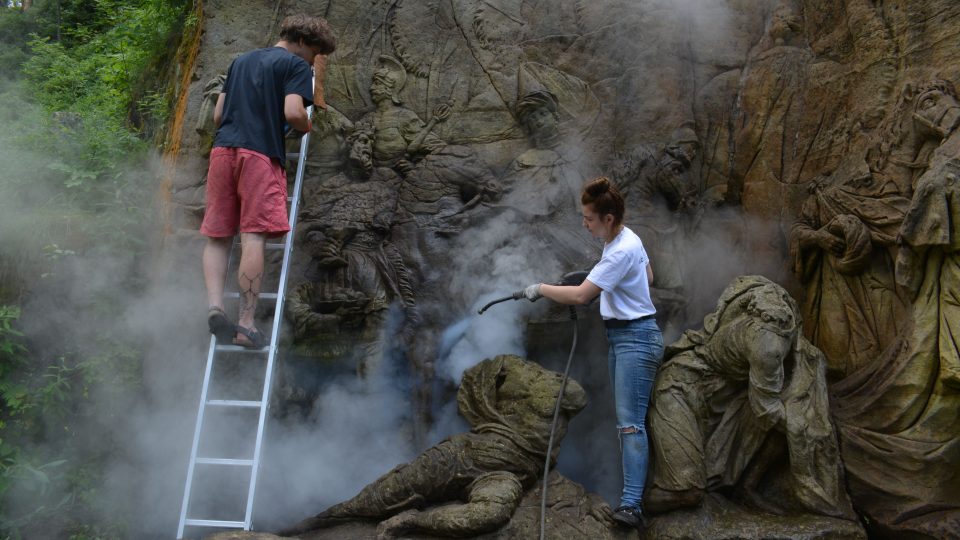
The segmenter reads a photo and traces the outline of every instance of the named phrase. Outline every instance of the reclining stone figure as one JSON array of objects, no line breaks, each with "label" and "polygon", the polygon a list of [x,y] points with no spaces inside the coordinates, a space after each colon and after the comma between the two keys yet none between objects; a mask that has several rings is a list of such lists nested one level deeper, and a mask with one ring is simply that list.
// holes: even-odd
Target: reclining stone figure
[{"label": "reclining stone figure", "polygon": [[[561,375],[512,355],[502,355],[484,361],[465,371],[457,397],[459,410],[471,425],[471,431],[455,435],[426,450],[409,463],[398,466],[366,487],[356,496],[280,532],[284,536],[292,536],[354,520],[381,520],[378,530],[380,538],[411,531],[443,536],[467,537],[495,530],[509,521],[524,494],[542,475],[555,401],[561,387]],[[569,379],[562,402],[551,459],[554,463],[570,419],[586,405],[585,391],[578,383]]]}]

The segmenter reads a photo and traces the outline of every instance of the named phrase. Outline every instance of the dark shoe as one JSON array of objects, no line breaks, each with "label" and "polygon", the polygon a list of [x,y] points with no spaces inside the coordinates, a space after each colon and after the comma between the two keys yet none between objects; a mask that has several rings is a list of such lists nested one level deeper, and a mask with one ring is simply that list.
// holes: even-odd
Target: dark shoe
[{"label": "dark shoe", "polygon": [[[233,339],[233,344],[255,349],[262,349],[267,345],[267,341],[263,335],[256,328],[249,329],[236,324],[235,331],[238,336]],[[247,339],[240,339],[239,335],[243,336]]]},{"label": "dark shoe", "polygon": [[214,306],[209,308],[208,315],[208,325],[210,333],[216,336],[217,342],[222,343],[229,343],[235,336],[237,331],[236,325],[231,322],[221,308]]},{"label": "dark shoe", "polygon": [[638,530],[642,532],[645,528],[645,521],[640,508],[625,506],[620,506],[614,511],[613,518],[615,521],[621,524]]}]

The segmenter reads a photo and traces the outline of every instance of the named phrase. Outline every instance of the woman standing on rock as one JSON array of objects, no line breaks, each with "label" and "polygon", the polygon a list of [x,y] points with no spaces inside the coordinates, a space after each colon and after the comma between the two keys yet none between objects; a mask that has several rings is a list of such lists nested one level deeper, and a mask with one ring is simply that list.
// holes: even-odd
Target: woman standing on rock
[{"label": "woman standing on rock", "polygon": [[645,423],[652,388],[663,353],[663,337],[654,317],[656,310],[651,300],[650,291],[653,275],[648,256],[641,240],[634,232],[624,225],[624,199],[616,187],[604,176],[587,182],[581,194],[583,225],[592,235],[605,241],[602,257],[582,284],[576,287],[535,284],[524,289],[524,295],[530,302],[545,297],[563,304],[585,304],[600,295],[600,311],[604,321],[609,346],[608,365],[615,396],[617,423],[622,452],[623,488],[619,507],[615,510],[614,519],[623,524],[642,530],[644,526],[641,505],[649,458],[649,447]]}]

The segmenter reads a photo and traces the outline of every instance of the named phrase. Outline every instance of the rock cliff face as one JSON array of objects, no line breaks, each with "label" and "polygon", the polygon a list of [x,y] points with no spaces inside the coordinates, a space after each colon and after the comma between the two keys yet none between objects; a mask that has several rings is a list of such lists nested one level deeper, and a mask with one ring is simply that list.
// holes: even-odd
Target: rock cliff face
[{"label": "rock cliff face", "polygon": [[[853,506],[876,534],[939,538],[960,536],[960,447],[960,370],[956,327],[957,251],[960,106],[953,85],[960,80],[960,3],[953,0],[676,1],[672,0],[206,0],[203,10],[205,31],[188,96],[188,119],[171,192],[170,228],[193,232],[202,216],[206,151],[210,143],[209,100],[232,59],[246,50],[273,44],[279,19],[296,11],[325,16],[336,30],[339,46],[327,65],[325,93],[330,109],[317,118],[305,192],[309,227],[300,254],[294,321],[299,354],[324,358],[349,356],[347,343],[366,343],[351,361],[364,363],[384,349],[377,344],[390,304],[403,305],[408,321],[400,337],[421,382],[432,380],[440,330],[467,310],[475,290],[461,284],[463,253],[507,249],[538,259],[546,272],[588,264],[597,249],[578,232],[577,188],[585,179],[607,173],[624,188],[656,269],[655,294],[665,328],[680,330],[702,317],[731,276],[751,270],[786,286],[801,306],[805,336],[825,354],[842,455]],[[348,306],[364,320],[337,319],[327,305]],[[525,236],[552,248],[539,255],[516,238]],[[507,224],[523,234],[493,235],[491,223]],[[342,268],[327,265],[333,256],[346,263],[355,277],[344,280]],[[368,169],[347,166],[356,155],[367,155]],[[357,194],[341,205],[337,194],[347,185]],[[338,347],[310,344],[319,331]],[[382,104],[371,91],[380,83],[390,100]],[[418,407],[429,411],[430,395],[420,395]],[[389,213],[374,206],[390,201]]]}]

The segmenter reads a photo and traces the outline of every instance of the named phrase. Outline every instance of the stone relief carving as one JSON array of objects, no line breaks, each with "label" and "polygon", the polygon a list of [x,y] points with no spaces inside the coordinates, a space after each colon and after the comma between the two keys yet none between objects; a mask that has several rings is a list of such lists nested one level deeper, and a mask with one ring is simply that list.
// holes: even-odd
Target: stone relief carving
[{"label": "stone relief carving", "polygon": [[411,161],[443,146],[443,142],[433,134],[432,130],[436,123],[445,120],[449,115],[449,108],[440,108],[428,124],[424,123],[415,112],[403,106],[400,96],[400,92],[406,83],[407,74],[403,66],[393,57],[382,55],[380,59],[381,66],[374,72],[370,90],[370,97],[377,109],[360,119],[373,125],[375,130],[373,150],[374,164],[395,168],[402,173],[408,172],[412,167]]},{"label": "stone relief carving", "polygon": [[[896,340],[906,325],[909,301],[904,290],[895,283],[894,260],[897,256],[896,244],[917,177],[926,170],[932,154],[958,121],[957,104],[948,83],[937,81],[915,88],[907,86],[879,141],[863,156],[857,156],[842,164],[838,170],[811,183],[811,192],[791,230],[791,240],[796,272],[807,288],[804,306],[805,333],[826,355],[831,373],[838,378],[849,375],[874,361]],[[909,248],[899,248],[900,258],[907,267]]]},{"label": "stone relief carving", "polygon": [[419,110],[430,110],[445,100],[442,96],[462,104],[457,113],[458,122],[470,126],[469,131],[448,130],[446,139],[456,143],[498,143],[521,135],[514,125],[512,115],[515,102],[535,86],[553,91],[565,105],[564,115],[576,131],[589,130],[599,113],[600,103],[593,89],[579,76],[574,61],[562,67],[553,61],[543,61],[544,48],[554,49],[551,37],[577,30],[577,13],[590,9],[565,3],[553,4],[547,10],[542,2],[518,2],[511,0],[459,0],[453,1],[400,1],[389,13],[388,35],[398,58],[412,78],[411,82],[418,101],[426,106]]},{"label": "stone relief carving", "polygon": [[[465,372],[457,397],[460,414],[471,424],[471,431],[455,435],[426,450],[411,462],[397,467],[366,487],[354,498],[338,504],[279,533],[283,535],[299,535],[317,529],[330,527],[351,520],[377,520],[380,538],[408,532],[464,537],[494,530],[510,520],[523,495],[542,475],[555,402],[561,383],[559,375],[516,356],[505,355],[483,361]],[[561,442],[571,418],[586,405],[586,394],[579,384],[571,379],[565,389],[555,440]],[[600,502],[592,511],[606,523],[609,507]],[[554,444],[552,459],[559,453],[559,444]]]},{"label": "stone relief carving", "polygon": [[203,155],[208,157],[216,130],[213,120],[214,110],[218,97],[222,90],[226,77],[226,73],[222,73],[207,81],[203,89],[202,103],[200,108],[195,127],[195,131],[201,136],[201,141],[200,145],[203,150]]},{"label": "stone relief carving", "polygon": [[883,351],[831,387],[850,490],[858,510],[879,524],[885,535],[914,534],[927,538],[955,537],[960,527],[960,496],[947,479],[956,474],[960,445],[958,366],[960,362],[960,347],[957,343],[955,290],[960,276],[956,273],[957,229],[956,183],[960,153],[960,107],[952,84],[941,79],[906,88],[898,106],[894,125],[904,128],[897,139],[908,142],[907,149],[891,148],[888,157],[875,162],[889,168],[889,176],[910,198],[898,229],[899,244],[894,273],[910,305],[905,317]]},{"label": "stone relief carving", "polygon": [[692,167],[698,155],[700,144],[695,132],[689,124],[676,129],[667,144],[645,144],[636,146],[624,156],[620,156],[608,167],[613,180],[623,191],[628,210],[627,225],[641,236],[649,252],[658,253],[651,261],[654,277],[651,293],[658,309],[658,320],[669,335],[686,322],[686,304],[683,252],[684,240],[695,232],[703,204],[699,181],[694,177]]},{"label": "stone relief carving", "polygon": [[336,357],[348,352],[358,355],[356,368],[362,373],[377,368],[382,357],[386,314],[391,302],[397,302],[409,310],[415,310],[415,301],[408,274],[397,247],[387,239],[395,219],[400,176],[391,169],[374,166],[372,137],[373,127],[361,122],[355,126],[348,139],[350,146],[349,167],[346,171],[325,181],[313,193],[315,200],[301,209],[299,234],[304,238],[303,247],[313,254],[306,276],[309,280],[296,287],[290,297],[288,313],[294,324],[294,334],[302,352],[307,344],[316,349],[312,354]]},{"label": "stone relief carving", "polygon": [[[370,85],[370,97],[376,108],[353,123],[333,107],[317,116],[308,161],[301,234],[314,257],[307,270],[306,281],[295,289],[288,312],[294,323],[296,348],[301,354],[332,358],[356,357],[361,374],[369,374],[389,348],[403,352],[417,381],[413,386],[415,428],[419,438],[428,427],[433,381],[433,367],[441,331],[459,304],[445,282],[443,269],[456,248],[454,238],[479,220],[483,206],[499,196],[500,187],[490,170],[469,146],[446,144],[432,130],[450,116],[453,107],[445,102],[437,106],[427,123],[404,105],[400,95],[408,77],[404,67],[396,58],[383,55]],[[384,335],[390,303],[402,305],[398,336]]]},{"label": "stone relief carving", "polygon": [[[368,372],[386,348],[400,348],[417,372],[417,386],[432,381],[439,333],[471,301],[448,289],[449,262],[469,250],[475,234],[495,221],[511,223],[542,244],[560,247],[545,267],[580,268],[589,264],[599,245],[580,235],[577,198],[580,183],[593,174],[609,173],[627,187],[632,228],[645,235],[655,266],[657,306],[669,319],[683,320],[689,282],[677,240],[697,231],[700,215],[721,198],[736,215],[762,218],[745,230],[742,239],[759,259],[783,257],[786,238],[799,285],[779,276],[800,302],[805,335],[824,352],[843,460],[855,508],[883,533],[914,532],[936,538],[958,534],[960,501],[943,478],[954,478],[960,461],[955,330],[954,193],[960,172],[955,93],[949,82],[931,80],[895,96],[893,82],[914,78],[904,67],[935,49],[930,63],[942,77],[955,74],[960,54],[949,49],[949,28],[925,28],[918,20],[935,11],[958,22],[960,10],[933,0],[920,1],[909,15],[872,1],[784,0],[763,15],[761,28],[735,28],[745,47],[710,65],[702,50],[682,50],[673,62],[659,62],[682,42],[656,14],[671,7],[659,3],[601,2],[549,2],[403,0],[360,9],[353,2],[330,2],[330,18],[349,38],[330,66],[330,110],[316,113],[310,152],[299,253],[306,254],[307,279],[292,290],[288,306],[298,354],[350,360]],[[798,474],[791,459],[746,446],[734,455],[734,470],[706,474],[707,504],[717,484],[732,485],[745,502],[775,491],[766,510],[830,513],[796,493],[781,499],[779,487]],[[212,62],[197,83],[197,152],[203,154],[218,83]],[[720,328],[688,351],[675,344],[676,360],[708,353],[724,334]],[[789,428],[760,427],[740,425],[756,438],[789,438]],[[605,170],[591,167],[589,157],[606,156],[626,147],[624,159]],[[385,334],[391,304],[405,319],[396,335]],[[716,427],[677,423],[674,428],[708,434]],[[429,415],[429,391],[413,405]],[[696,122],[668,137],[669,130],[690,118]],[[794,367],[784,370],[784,389],[791,387]],[[796,345],[788,358],[810,349]],[[182,206],[196,209],[196,196]]]},{"label": "stone relief carving", "polygon": [[[313,124],[305,165],[305,180],[302,189],[302,200],[307,206],[316,200],[313,191],[323,184],[323,180],[336,175],[348,168],[352,144],[347,140],[354,129],[354,123],[334,107],[328,105],[326,110],[315,108],[312,120]],[[299,151],[299,140],[289,140],[288,151]],[[367,137],[372,138],[372,133],[367,133]],[[289,148],[295,144],[297,148]]]},{"label": "stone relief carving", "polygon": [[515,157],[505,170],[501,179],[503,193],[499,206],[500,217],[519,227],[526,227],[525,238],[538,240],[550,248],[543,250],[545,256],[553,257],[564,268],[581,268],[592,263],[599,254],[596,243],[583,231],[579,206],[579,191],[588,178],[589,168],[581,150],[569,142],[568,135],[561,130],[557,98],[550,91],[539,89],[520,96],[514,113],[526,132],[531,147]]},{"label": "stone relief carving", "polygon": [[524,128],[532,147],[516,157],[507,168],[502,180],[506,190],[504,203],[534,216],[554,215],[558,213],[568,213],[579,205],[579,193],[584,181],[584,175],[579,169],[577,159],[579,152],[564,143],[563,136],[560,129],[557,97],[547,90],[536,90],[521,96],[516,105],[516,116]]},{"label": "stone relief carving", "polygon": [[[690,330],[667,349],[652,395],[650,420],[653,461],[650,485],[644,505],[653,512],[700,504],[707,492],[733,488],[744,501],[772,513],[805,512],[853,519],[853,511],[843,485],[836,434],[831,422],[822,354],[800,334],[800,317],[795,301],[778,285],[758,275],[738,278],[721,294],[716,310],[705,318],[703,330]],[[772,481],[771,467],[783,460],[783,453],[788,454],[789,467]],[[777,485],[777,495],[760,491]]]}]

